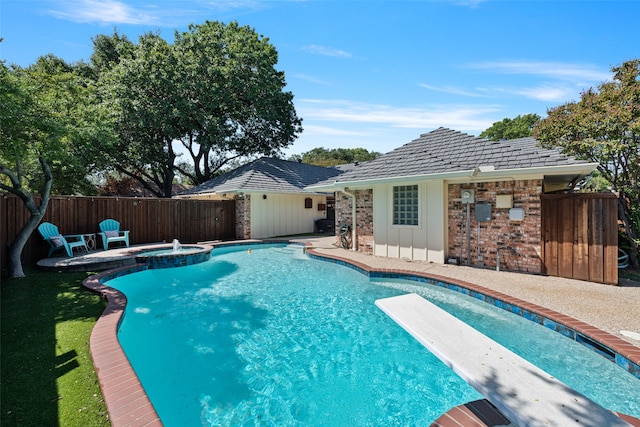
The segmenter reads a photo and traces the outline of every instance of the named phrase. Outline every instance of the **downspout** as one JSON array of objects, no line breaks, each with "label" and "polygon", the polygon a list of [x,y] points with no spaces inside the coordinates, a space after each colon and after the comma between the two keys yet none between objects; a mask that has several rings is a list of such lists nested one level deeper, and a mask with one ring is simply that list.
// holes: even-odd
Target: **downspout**
[{"label": "downspout", "polygon": [[342,191],[346,194],[352,198],[352,246],[351,250],[357,251],[357,247],[356,216],[356,193],[351,193],[348,187],[345,187]]}]

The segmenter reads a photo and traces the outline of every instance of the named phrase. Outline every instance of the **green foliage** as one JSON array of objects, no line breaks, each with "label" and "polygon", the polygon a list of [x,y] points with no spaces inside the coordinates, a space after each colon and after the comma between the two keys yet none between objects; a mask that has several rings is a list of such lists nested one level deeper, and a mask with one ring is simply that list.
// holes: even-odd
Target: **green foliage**
[{"label": "green foliage", "polygon": [[607,179],[603,177],[601,173],[596,170],[585,180],[580,189],[584,192],[611,192],[611,185]]},{"label": "green foliage", "polygon": [[295,155],[290,157],[289,160],[294,161],[298,161],[319,166],[332,166],[357,162],[364,162],[372,160],[381,155],[379,152],[370,152],[364,148],[344,149],[327,149],[320,147],[311,150],[300,155]]},{"label": "green foliage", "polygon": [[120,35],[115,28],[113,34],[109,36],[101,34],[92,38],[93,46],[93,52],[90,59],[92,66],[97,75],[112,69],[120,63],[122,59],[133,59],[134,44],[128,39],[126,35]]},{"label": "green foliage", "polygon": [[[301,129],[301,121],[296,115],[291,92],[283,91],[286,85],[284,73],[275,69],[278,59],[277,51],[267,38],[259,35],[249,27],[241,27],[235,22],[227,24],[208,21],[201,25],[191,25],[188,32],[176,33],[174,47],[181,72],[179,76],[181,124],[185,131],[181,140],[196,168],[190,179],[197,184],[211,179],[219,168],[232,159],[258,155],[275,155],[292,143]],[[184,175],[189,175],[189,171],[183,170]]]},{"label": "green foliage", "polygon": [[97,90],[93,74],[86,64],[81,63],[70,65],[58,58],[50,55],[41,58],[25,71],[36,83],[40,99],[47,107],[51,113],[51,118],[59,132],[52,141],[56,143],[56,151],[46,154],[54,176],[52,194],[95,194],[95,187],[88,181],[88,176],[95,164],[95,159],[86,155],[87,151],[98,141],[109,137],[112,131],[110,125],[104,121],[105,113],[97,101]]},{"label": "green foliage", "polygon": [[[27,69],[9,69],[2,63],[0,89],[0,182],[5,190],[18,186],[28,192],[36,191],[47,181],[40,167],[41,159],[50,167],[53,177],[52,194],[96,194],[91,175],[115,173],[138,180],[145,188],[160,197],[170,197],[172,184],[176,176],[185,177],[195,184],[207,181],[232,160],[259,155],[275,155],[293,142],[302,129],[293,104],[293,95],[285,90],[284,73],[275,69],[279,55],[272,44],[249,27],[208,21],[201,25],[191,25],[188,31],[176,34],[172,45],[153,32],[142,35],[136,45],[115,30],[112,35],[98,35],[92,39],[94,46],[90,64],[81,63],[69,64],[53,55],[44,56]],[[182,155],[173,147],[180,143],[188,154]]]},{"label": "green foliage", "polygon": [[1,298],[0,323],[0,338],[3,346],[0,353],[2,409],[0,423],[4,426],[106,426],[110,425],[89,349],[89,337],[96,320],[106,305],[100,297],[81,287],[81,281],[87,277],[87,273],[50,273],[30,271],[28,279],[3,280]]},{"label": "green foliage", "polygon": [[480,137],[494,141],[499,141],[527,137],[532,135],[534,125],[541,119],[539,115],[535,114],[527,114],[523,116],[519,115],[513,119],[506,118],[501,121],[493,123],[494,124],[479,135]]},{"label": "green foliage", "polygon": [[98,141],[93,147],[94,156],[106,159],[107,164],[121,173],[146,183],[149,190],[151,182],[157,186],[153,192],[160,196],[170,197],[174,173],[174,162],[177,156],[173,150],[172,141],[182,135],[180,127],[175,83],[177,70],[175,56],[167,42],[154,33],[148,33],[140,37],[139,44],[134,46],[131,59],[124,60],[100,76],[101,99],[111,113],[110,119],[117,130],[117,138]]},{"label": "green foliage", "polygon": [[[4,62],[0,62],[0,165],[2,175],[0,177],[0,188],[9,191],[15,186],[23,188],[27,191],[39,190],[37,184],[31,184],[36,181],[41,170],[37,158],[42,154],[56,151],[55,138],[59,133],[50,107],[37,98],[37,82],[21,69],[10,69],[5,66]],[[15,178],[13,183],[11,179],[12,173]]]},{"label": "green foliage", "polygon": [[[286,85],[283,72],[275,70],[278,57],[274,46],[249,27],[208,21],[201,25],[191,25],[188,31],[175,34],[175,42],[171,45],[156,34],[148,33],[140,37],[138,44],[132,46],[116,33],[112,37],[100,36],[94,38],[94,65],[102,70],[100,80],[104,102],[109,105],[118,134],[118,140],[99,143],[95,154],[102,154],[119,173],[138,179],[150,190],[150,182],[159,188],[158,196],[170,196],[171,184],[177,172],[196,184],[209,180],[230,160],[257,155],[274,155],[291,144],[301,130],[301,120],[296,116],[292,94],[283,90]],[[181,159],[173,144],[182,143],[190,162]]]},{"label": "green foliage", "polygon": [[533,135],[546,147],[560,146],[565,153],[597,163],[599,175],[609,183],[611,189],[619,194],[619,217],[624,227],[625,235],[631,246],[633,266],[639,268],[638,245],[640,241],[640,130],[640,59],[635,59],[613,68],[614,81],[602,83],[597,90],[592,88],[582,93],[580,102],[571,102],[549,110],[548,117],[537,124]]},{"label": "green foliage", "polygon": [[[103,126],[99,110],[92,101],[95,88],[92,84],[91,73],[84,64],[70,65],[51,54],[38,59],[36,63],[25,69],[17,67],[10,69],[3,64],[0,71],[1,75],[0,102],[2,106],[0,114],[0,164],[16,175],[22,188],[29,192],[39,192],[46,181],[37,158],[42,157],[51,168],[53,177],[52,194],[92,194],[96,191],[86,178],[92,161],[81,155],[86,147],[102,136]],[[4,184],[9,185],[5,177]]]}]

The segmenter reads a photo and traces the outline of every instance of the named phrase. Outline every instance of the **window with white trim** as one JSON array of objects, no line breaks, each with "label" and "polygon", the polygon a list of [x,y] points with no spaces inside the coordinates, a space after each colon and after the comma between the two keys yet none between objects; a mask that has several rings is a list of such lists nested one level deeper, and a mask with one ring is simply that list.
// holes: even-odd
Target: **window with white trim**
[{"label": "window with white trim", "polygon": [[417,226],[419,217],[418,208],[418,185],[408,185],[404,186],[393,186],[393,225],[400,225]]}]

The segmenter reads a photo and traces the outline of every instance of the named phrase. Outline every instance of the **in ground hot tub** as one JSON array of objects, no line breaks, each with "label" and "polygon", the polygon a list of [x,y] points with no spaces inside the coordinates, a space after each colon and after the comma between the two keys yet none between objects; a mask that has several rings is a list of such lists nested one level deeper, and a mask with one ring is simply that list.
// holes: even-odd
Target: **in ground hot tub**
[{"label": "in ground hot tub", "polygon": [[143,250],[135,254],[135,259],[137,263],[145,263],[147,268],[154,269],[167,268],[191,265],[201,263],[209,260],[213,247],[209,245],[181,245],[176,239],[172,244],[160,245],[153,248]]}]

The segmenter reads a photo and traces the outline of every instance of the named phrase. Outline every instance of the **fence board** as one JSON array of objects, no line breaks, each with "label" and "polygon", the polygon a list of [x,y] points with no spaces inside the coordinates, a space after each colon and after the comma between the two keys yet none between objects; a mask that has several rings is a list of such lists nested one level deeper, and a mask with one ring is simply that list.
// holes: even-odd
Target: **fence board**
[{"label": "fence board", "polygon": [[[131,245],[166,241],[171,242],[175,237],[184,243],[194,243],[199,241],[226,240],[235,239],[235,202],[231,200],[221,201],[178,199],[132,198],[112,197],[85,197],[53,196],[50,201],[43,220],[57,225],[62,234],[97,233],[98,223],[107,218],[113,218],[119,221],[122,229],[130,230],[130,241]],[[30,216],[20,199],[11,195],[0,196],[0,260],[2,268],[6,268],[8,247]],[[48,248],[36,230],[29,239],[22,253],[23,263],[33,263],[46,256]]]},{"label": "fence board", "polygon": [[569,199],[561,199],[559,206],[560,208],[558,225],[559,229],[559,248],[558,259],[559,265],[558,274],[562,277],[573,277],[573,255],[574,233],[574,226],[573,222],[574,216],[573,205]]},{"label": "fence board", "polygon": [[555,276],[612,284],[618,283],[617,255],[617,196],[606,193],[586,194],[578,193],[574,194],[542,195],[543,261],[544,273]]},{"label": "fence board", "polygon": [[558,276],[558,240],[552,237],[557,236],[558,228],[557,212],[559,212],[557,199],[551,199],[546,201],[547,208],[541,210],[543,236],[542,237],[543,241],[542,245],[543,273],[554,276]]},{"label": "fence board", "polygon": [[618,283],[618,200],[616,198],[609,209],[603,209],[603,217],[602,226],[605,229],[603,243],[604,241],[604,283]]},{"label": "fence board", "polygon": [[589,207],[586,199],[577,199],[574,204],[574,226],[573,277],[580,280],[589,280],[589,244],[588,225]]},{"label": "fence board", "polygon": [[[591,226],[588,231],[589,237],[589,256],[590,260],[589,265],[589,277],[598,282],[604,282],[604,251],[601,250],[600,243],[604,241],[604,228],[599,226]],[[602,199],[590,199],[590,215],[593,219],[592,224],[602,224],[604,220],[604,205]]]}]

